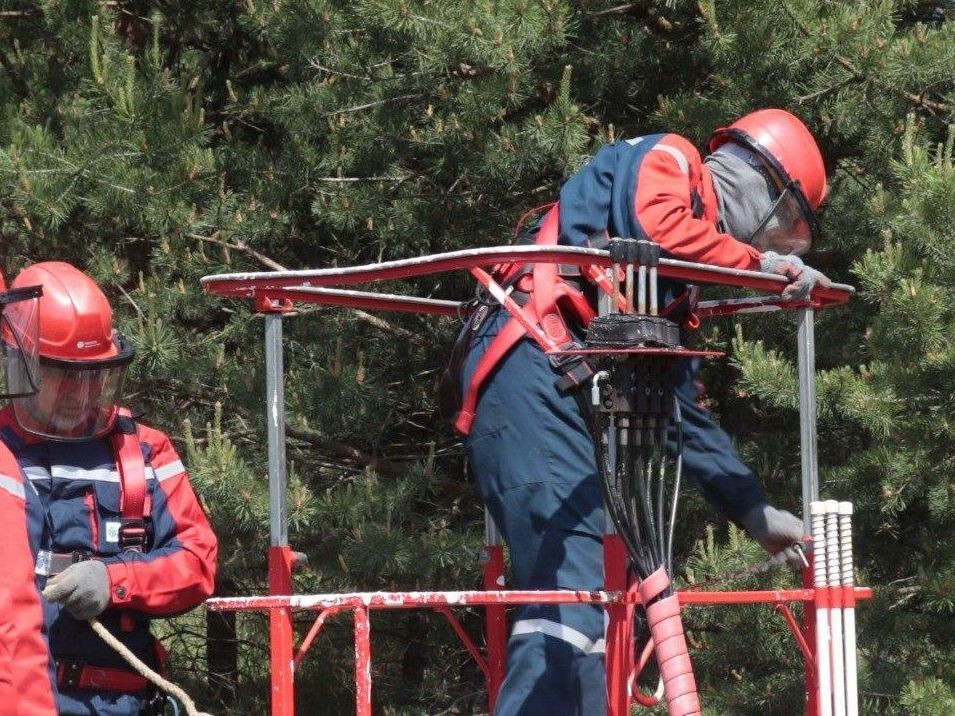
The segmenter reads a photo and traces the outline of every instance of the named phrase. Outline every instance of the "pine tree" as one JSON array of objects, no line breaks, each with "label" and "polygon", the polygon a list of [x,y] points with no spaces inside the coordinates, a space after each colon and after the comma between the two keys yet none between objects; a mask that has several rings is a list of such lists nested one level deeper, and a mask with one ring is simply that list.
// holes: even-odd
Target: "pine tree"
[{"label": "pine tree", "polygon": [[[952,701],[951,539],[951,351],[952,139],[955,42],[951,3],[768,1],[697,2],[312,0],[54,2],[7,0],[0,15],[0,170],[8,180],[0,190],[0,262],[8,275],[37,259],[73,260],[102,282],[139,354],[128,383],[130,401],[147,409],[146,420],[169,431],[186,459],[223,542],[221,593],[263,593],[267,519],[262,322],[245,303],[202,295],[197,279],[211,273],[356,264],[505,241],[523,211],[553,200],[562,181],[604,142],[654,131],[678,131],[703,144],[711,128],[759,106],[783,106],[803,116],[821,139],[835,174],[823,225],[828,236],[808,262],[861,289],[851,306],[821,313],[817,336],[820,389],[820,446],[825,492],[856,502],[860,577],[880,587],[875,602],[860,609],[864,689],[872,713],[947,713]],[[456,328],[453,320],[305,307],[285,321],[292,544],[311,560],[297,578],[297,591],[477,587],[481,511],[454,437],[434,414],[433,383]],[[786,316],[704,327],[699,343],[730,348],[734,363],[710,366],[709,398],[779,504],[795,510],[798,492],[792,323]],[[755,608],[687,612],[706,702],[713,713],[795,713],[800,709],[801,668],[779,618]],[[376,704],[395,714],[481,709],[481,676],[440,619],[402,614],[375,618]],[[175,649],[176,675],[202,688],[204,656],[226,672],[209,675],[208,709],[261,714],[267,690],[264,620],[251,616],[236,619],[239,700],[219,638],[206,652],[202,615],[189,615],[162,626]],[[689,494],[679,549],[690,582],[761,560],[758,548]],[[297,676],[302,703],[335,714],[351,709],[350,624],[333,622]],[[462,277],[448,275],[383,286],[384,290],[461,299],[471,289]],[[750,583],[791,584],[789,575],[776,573]],[[477,631],[478,615],[468,614],[464,625]]]}]

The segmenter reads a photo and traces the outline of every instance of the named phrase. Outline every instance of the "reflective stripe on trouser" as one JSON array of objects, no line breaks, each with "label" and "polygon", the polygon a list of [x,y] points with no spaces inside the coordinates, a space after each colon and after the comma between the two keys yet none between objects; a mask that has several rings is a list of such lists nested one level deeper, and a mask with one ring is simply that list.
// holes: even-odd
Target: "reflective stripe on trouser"
[{"label": "reflective stripe on trouser", "polygon": [[[513,589],[599,589],[603,582],[602,541],[605,525],[601,489],[596,476],[592,440],[575,398],[558,394],[553,386],[556,375],[538,347],[525,340],[518,344],[490,378],[484,390],[466,447],[483,499],[509,547]],[[604,611],[591,605],[527,605],[517,609],[508,648],[507,674],[497,701],[496,716],[601,716],[606,704],[603,661]],[[466,378],[501,322],[499,315],[490,317],[466,365]]]}]

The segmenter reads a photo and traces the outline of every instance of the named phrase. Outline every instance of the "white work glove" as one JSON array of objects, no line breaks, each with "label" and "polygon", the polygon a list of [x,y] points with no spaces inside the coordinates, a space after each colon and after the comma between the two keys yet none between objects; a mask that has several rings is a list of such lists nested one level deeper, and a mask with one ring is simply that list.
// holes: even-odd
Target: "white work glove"
[{"label": "white work glove", "polygon": [[70,565],[67,569],[51,578],[42,593],[47,600],[61,603],[77,620],[86,620],[97,616],[109,605],[110,591],[110,583],[106,564],[97,560],[87,560]]},{"label": "white work glove", "polygon": [[811,549],[804,541],[805,535],[803,521],[788,511],[778,509],[767,503],[751,508],[741,519],[740,523],[750,535],[780,563],[784,561],[796,570],[808,566],[805,557]]},{"label": "white work glove", "polygon": [[793,254],[781,255],[772,251],[766,251],[760,259],[760,270],[765,273],[770,273],[783,276],[790,280],[790,284],[784,289],[781,295],[785,300],[800,300],[808,297],[815,286],[829,287],[832,283],[823,273],[806,265],[799,257]]}]

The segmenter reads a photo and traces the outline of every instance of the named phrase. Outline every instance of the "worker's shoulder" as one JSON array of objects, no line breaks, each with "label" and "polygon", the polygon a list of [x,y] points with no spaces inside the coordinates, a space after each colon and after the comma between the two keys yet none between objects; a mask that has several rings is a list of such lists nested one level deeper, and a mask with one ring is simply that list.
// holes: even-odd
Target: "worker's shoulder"
[{"label": "worker's shoulder", "polygon": [[612,146],[619,152],[634,152],[641,156],[642,171],[655,171],[651,168],[660,165],[678,165],[682,173],[698,177],[702,159],[699,151],[686,137],[673,133],[658,133],[617,141]]},{"label": "worker's shoulder", "polygon": [[25,478],[18,460],[8,447],[2,442],[0,442],[0,487],[10,493],[21,498],[24,497],[23,485],[25,484]]}]

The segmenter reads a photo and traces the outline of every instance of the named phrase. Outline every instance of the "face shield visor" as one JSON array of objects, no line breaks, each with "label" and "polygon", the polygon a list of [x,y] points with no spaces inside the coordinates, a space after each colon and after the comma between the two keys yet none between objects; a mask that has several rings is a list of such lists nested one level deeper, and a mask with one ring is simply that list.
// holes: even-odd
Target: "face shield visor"
[{"label": "face shield visor", "polygon": [[747,242],[763,252],[772,251],[782,254],[791,254],[800,255],[809,251],[819,229],[814,230],[815,220],[814,214],[810,211],[801,192],[795,182],[790,182],[782,191],[776,199],[768,212]]},{"label": "face shield visor", "polygon": [[39,385],[38,365],[39,357],[39,299],[42,293],[40,285],[7,290],[0,295],[0,332],[4,362],[4,369],[0,378],[0,397],[18,397],[31,395],[37,392]]},{"label": "face shield visor", "polygon": [[115,342],[119,352],[116,356],[96,361],[78,361],[40,357],[40,389],[35,395],[12,400],[15,418],[22,429],[43,438],[59,441],[82,441],[104,434],[111,428],[116,414],[116,408],[122,393],[126,369],[134,356],[134,351],[121,335],[117,335]]}]

